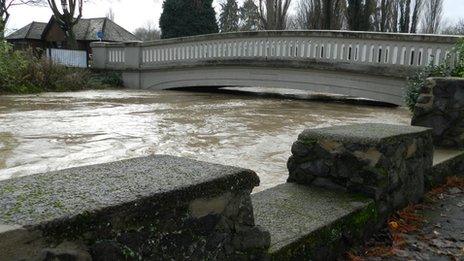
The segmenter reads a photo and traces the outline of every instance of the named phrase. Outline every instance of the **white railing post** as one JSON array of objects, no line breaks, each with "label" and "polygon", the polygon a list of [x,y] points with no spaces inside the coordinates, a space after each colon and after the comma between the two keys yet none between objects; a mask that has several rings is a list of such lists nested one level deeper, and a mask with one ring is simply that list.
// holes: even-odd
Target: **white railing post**
[{"label": "white railing post", "polygon": [[124,47],[124,51],[122,59],[123,64],[125,69],[139,69],[141,68],[142,60],[142,51],[141,44],[136,42],[132,43],[126,43]]},{"label": "white railing post", "polygon": [[99,43],[93,43],[91,44],[92,50],[92,55],[93,61],[92,68],[99,69],[106,69],[107,67],[107,52],[105,43],[101,43],[97,42]]}]

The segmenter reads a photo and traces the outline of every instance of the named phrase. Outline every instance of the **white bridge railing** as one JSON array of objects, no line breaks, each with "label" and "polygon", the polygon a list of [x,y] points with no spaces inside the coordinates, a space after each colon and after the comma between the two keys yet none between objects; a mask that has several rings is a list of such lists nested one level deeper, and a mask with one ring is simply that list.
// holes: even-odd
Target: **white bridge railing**
[{"label": "white bridge railing", "polygon": [[94,67],[112,69],[137,69],[161,67],[167,65],[181,65],[207,61],[236,60],[244,59],[259,60],[289,60],[334,63],[361,64],[365,65],[415,67],[424,66],[432,63],[436,65],[445,62],[453,63],[456,57],[453,48],[459,38],[452,36],[423,35],[338,31],[262,31],[258,32],[244,32],[206,35],[171,39],[140,43],[93,43]]}]

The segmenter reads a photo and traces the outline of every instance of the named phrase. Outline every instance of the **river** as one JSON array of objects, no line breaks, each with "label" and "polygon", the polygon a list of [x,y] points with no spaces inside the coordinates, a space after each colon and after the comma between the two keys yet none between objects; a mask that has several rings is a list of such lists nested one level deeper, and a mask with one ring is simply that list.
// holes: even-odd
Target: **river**
[{"label": "river", "polygon": [[285,95],[280,91],[261,88],[248,89],[251,93],[242,88],[231,88],[231,90],[212,92],[105,90],[59,93],[45,93],[37,95],[16,95],[0,96],[0,180],[78,166],[94,164],[153,154],[169,154],[207,161],[249,168],[257,172],[261,180],[261,185],[257,191],[285,182],[287,177],[286,162],[290,154],[291,145],[302,129],[365,122],[376,122],[398,124],[409,124],[411,114],[404,108],[393,108],[332,102],[313,101],[308,93],[294,92]]}]

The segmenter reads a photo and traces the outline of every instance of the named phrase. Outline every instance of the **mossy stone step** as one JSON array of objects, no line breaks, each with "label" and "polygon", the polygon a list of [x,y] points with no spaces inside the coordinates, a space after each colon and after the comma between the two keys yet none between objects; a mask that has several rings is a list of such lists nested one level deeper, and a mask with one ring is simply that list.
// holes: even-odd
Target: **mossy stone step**
[{"label": "mossy stone step", "polygon": [[273,260],[309,260],[323,260],[332,259],[342,252],[348,241],[362,239],[371,232],[377,222],[377,211],[373,201],[364,197],[342,193],[290,183],[286,183],[252,195],[253,204],[256,224],[269,231],[271,235],[271,246],[269,251]]},{"label": "mossy stone step", "polygon": [[464,150],[448,149],[438,148],[434,150],[433,161],[433,166],[431,170],[426,173],[425,182],[426,187],[429,189],[444,183],[446,178],[450,176],[460,176],[464,175]]},{"label": "mossy stone step", "polygon": [[[260,183],[258,176],[250,170],[164,155],[155,155],[146,157],[56,171],[0,181],[0,260],[62,260],[61,256],[74,260],[89,260],[78,257],[85,256],[97,260],[124,260],[129,259],[158,260],[169,260],[194,259],[198,256],[213,260],[232,259],[247,256],[249,251],[257,256],[266,250],[269,242],[268,233],[255,228],[250,197],[251,190]],[[220,238],[226,243],[218,244]],[[229,229],[238,227],[241,231]]]}]

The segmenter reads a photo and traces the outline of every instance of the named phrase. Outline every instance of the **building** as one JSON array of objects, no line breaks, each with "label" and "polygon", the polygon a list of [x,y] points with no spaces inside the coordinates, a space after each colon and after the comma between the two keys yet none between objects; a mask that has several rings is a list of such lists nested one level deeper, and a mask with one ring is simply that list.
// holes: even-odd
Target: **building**
[{"label": "building", "polygon": [[[48,23],[33,22],[7,36],[6,40],[13,45],[15,49],[24,49],[31,48],[35,49],[39,48],[43,49],[52,48],[59,48],[66,49],[65,33],[58,25],[53,16]],[[93,18],[89,19],[82,19],[75,25],[74,30],[78,44],[78,49],[85,50],[89,53],[91,53],[90,43],[95,41],[116,42],[123,42],[138,41],[137,37],[108,18]],[[101,40],[98,36],[103,36]]]}]

